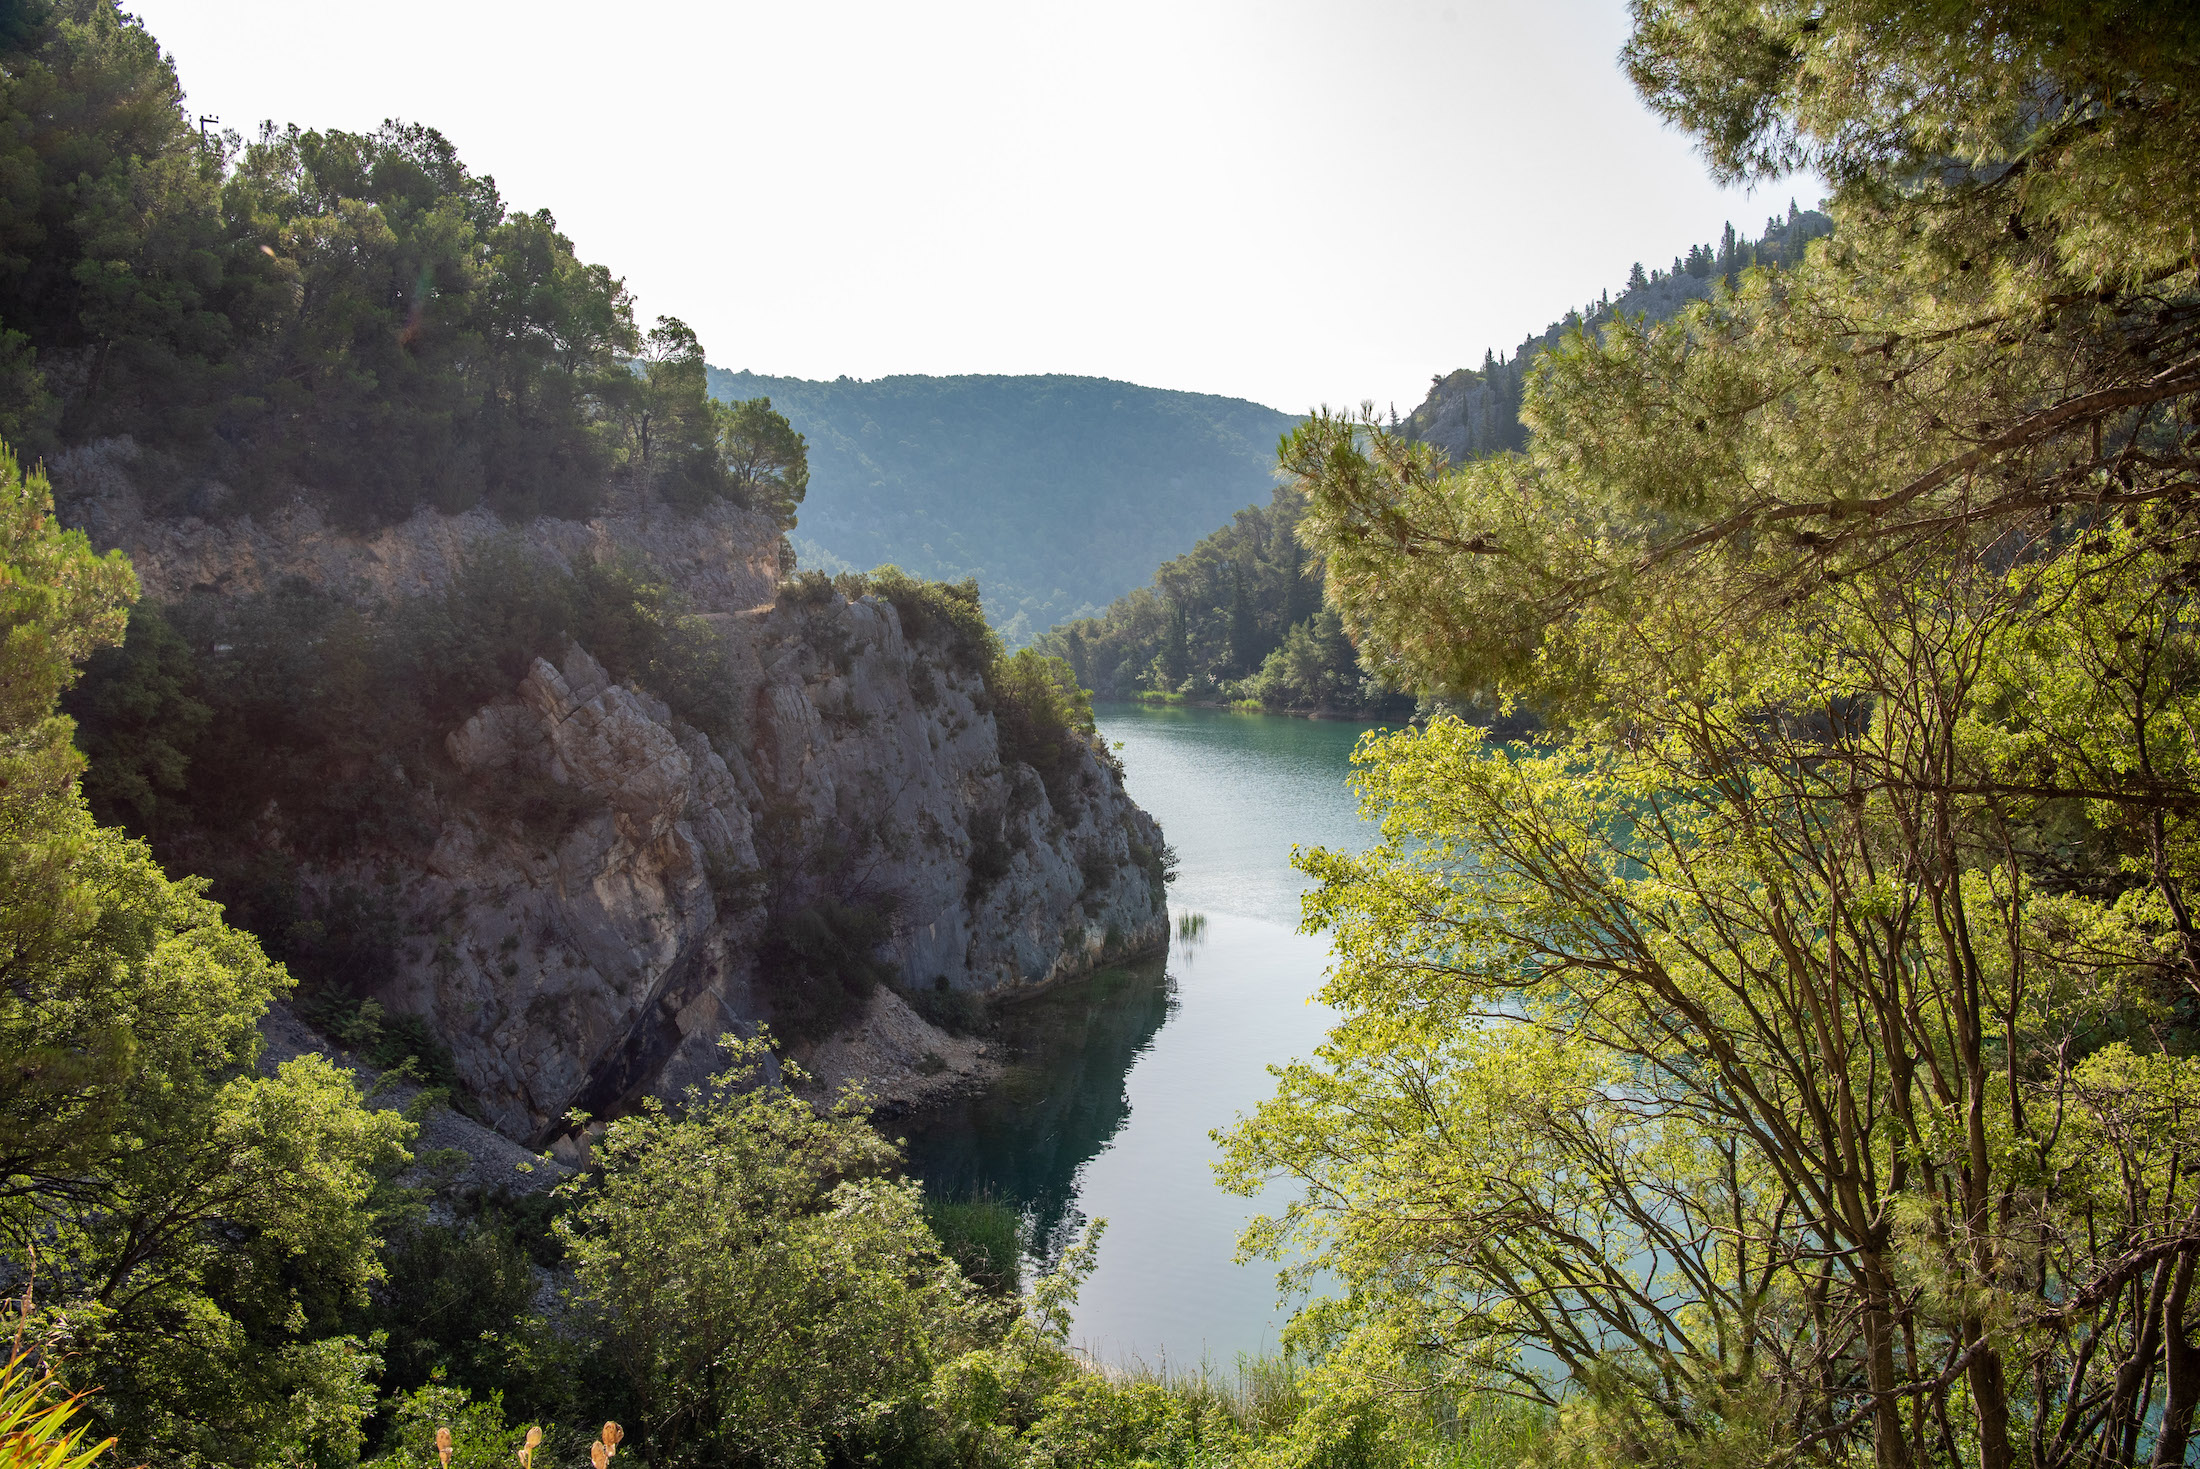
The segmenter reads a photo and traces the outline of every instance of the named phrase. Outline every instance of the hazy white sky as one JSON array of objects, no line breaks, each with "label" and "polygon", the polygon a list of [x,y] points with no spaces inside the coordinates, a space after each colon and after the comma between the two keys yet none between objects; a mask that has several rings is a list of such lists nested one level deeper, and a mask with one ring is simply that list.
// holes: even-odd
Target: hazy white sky
[{"label": "hazy white sky", "polygon": [[1473,364],[1624,278],[1632,260],[1657,266],[1732,220],[1747,232],[1809,184],[1747,196],[1714,188],[1688,144],[1642,109],[1614,61],[1625,34],[1624,0],[1188,0],[1094,4],[631,0],[623,5],[497,0],[127,0],[177,60],[191,106],[249,134],[261,119],[362,130],[392,116],[440,127],[516,208],[550,207],[583,254],[625,276],[644,313],[683,316],[719,365],[793,376],[1065,372],[1246,397],[1295,412],[1319,402],[1418,402],[1431,374]]}]

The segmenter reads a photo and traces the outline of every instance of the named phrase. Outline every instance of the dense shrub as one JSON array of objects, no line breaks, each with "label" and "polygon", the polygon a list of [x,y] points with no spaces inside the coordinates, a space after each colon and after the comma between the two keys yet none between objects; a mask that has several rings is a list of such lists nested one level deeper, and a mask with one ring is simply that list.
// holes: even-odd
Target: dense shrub
[{"label": "dense shrub", "polygon": [[1090,694],[1080,686],[1068,662],[1028,648],[997,661],[987,683],[993,694],[1003,764],[1024,763],[1035,769],[1055,810],[1066,817],[1072,808],[1070,782],[1082,767],[1083,757],[1095,748],[1095,727]]},{"label": "dense shrub", "polygon": [[983,613],[978,585],[971,577],[954,582],[928,581],[908,575],[896,567],[887,564],[860,578],[861,588],[885,597],[895,608],[906,636],[915,641],[937,641],[959,667],[983,673],[992,668],[1001,656],[1000,646]]},{"label": "dense shrub", "polygon": [[455,1095],[461,1085],[451,1047],[423,1015],[387,1013],[374,998],[357,999],[341,990],[327,989],[310,995],[295,1006],[300,1019],[369,1066],[395,1079],[417,1083],[446,1097]]},{"label": "dense shrub", "polygon": [[376,1288],[368,1326],[384,1334],[383,1392],[404,1392],[427,1385],[439,1375],[483,1389],[509,1393],[533,1407],[542,1399],[542,1387],[529,1379],[536,1332],[534,1305],[537,1288],[530,1258],[505,1220],[493,1214],[473,1220],[438,1223],[423,1218],[391,1233],[381,1254],[385,1278]]},{"label": "dense shrub", "polygon": [[825,1111],[766,1081],[767,1053],[756,1043],[729,1042],[730,1070],[689,1096],[677,1115],[655,1101],[611,1126],[595,1147],[601,1171],[570,1186],[578,1207],[561,1228],[572,1252],[591,1332],[624,1378],[641,1452],[655,1465],[801,1464],[878,1461],[923,1435],[922,1395],[935,1363],[984,1338],[998,1312],[966,1283],[925,1226],[917,1187],[890,1177],[898,1159],[849,1099]]}]

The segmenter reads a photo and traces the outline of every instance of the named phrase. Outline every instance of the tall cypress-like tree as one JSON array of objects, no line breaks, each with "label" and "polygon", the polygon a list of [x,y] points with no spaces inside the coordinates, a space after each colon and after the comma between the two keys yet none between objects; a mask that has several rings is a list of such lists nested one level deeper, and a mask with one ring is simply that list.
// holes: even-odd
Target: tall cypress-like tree
[{"label": "tall cypress-like tree", "polygon": [[1258,626],[1247,590],[1245,565],[1242,561],[1232,566],[1232,596],[1229,627],[1231,659],[1236,674],[1243,675],[1257,667],[1262,655]]},{"label": "tall cypress-like tree", "polygon": [[1304,547],[1297,534],[1295,522],[1287,537],[1281,566],[1285,581],[1284,622],[1286,630],[1299,625],[1313,615],[1320,605],[1320,592],[1318,582],[1307,575]]},{"label": "tall cypress-like tree", "polygon": [[1186,610],[1181,602],[1172,598],[1169,603],[1168,625],[1161,656],[1163,676],[1172,692],[1188,678],[1190,668],[1188,619]]}]

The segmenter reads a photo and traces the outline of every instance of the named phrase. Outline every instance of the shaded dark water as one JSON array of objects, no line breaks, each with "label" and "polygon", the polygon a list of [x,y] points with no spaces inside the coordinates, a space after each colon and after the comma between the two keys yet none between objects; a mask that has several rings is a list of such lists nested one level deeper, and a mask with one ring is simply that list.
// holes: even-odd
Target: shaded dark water
[{"label": "shaded dark water", "polygon": [[1075,1333],[1088,1348],[1111,1359],[1219,1360],[1272,1345],[1279,1322],[1272,1266],[1233,1264],[1236,1235],[1263,1206],[1214,1186],[1210,1132],[1253,1108],[1270,1090],[1267,1067],[1309,1053],[1327,1028],[1328,1012],[1311,1001],[1326,965],[1326,941],[1295,932],[1303,881],[1288,861],[1293,844],[1357,848],[1372,840],[1346,785],[1351,749],[1368,726],[1199,710],[1103,708],[1100,731],[1120,745],[1131,795],[1158,818],[1180,861],[1171,907],[1179,920],[1198,915],[1197,933],[1180,937],[1165,961],[1101,975],[1003,1011],[1001,1041],[1015,1059],[1006,1080],[987,1094],[905,1122],[912,1165],[931,1189],[953,1196],[987,1192],[1025,1210],[1038,1254],[1049,1259],[1091,1218],[1108,1219],[1097,1270],[1080,1296]]}]

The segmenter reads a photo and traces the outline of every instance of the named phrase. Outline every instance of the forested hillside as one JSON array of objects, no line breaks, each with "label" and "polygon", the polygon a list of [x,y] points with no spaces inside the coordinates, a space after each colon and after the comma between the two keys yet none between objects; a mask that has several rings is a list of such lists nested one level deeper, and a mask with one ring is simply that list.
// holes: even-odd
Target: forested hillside
[{"label": "forested hillside", "polygon": [[[1073,619],[1046,632],[1038,646],[1069,661],[1087,687],[1104,700],[1158,694],[1282,711],[1374,715],[1405,713],[1415,700],[1367,672],[1336,613],[1322,606],[1323,560],[1295,535],[1303,503],[1285,488],[1264,504],[1249,505],[1187,553],[1164,562],[1151,584],[1120,596],[1098,615]],[[1694,245],[1667,270],[1632,267],[1628,289],[1570,312],[1504,358],[1486,351],[1481,369],[1462,369],[1433,381],[1428,398],[1395,428],[1403,441],[1429,443],[1458,462],[1526,447],[1529,431],[1519,418],[1524,389],[1536,357],[1575,333],[1599,334],[1619,319],[1665,321],[1690,304],[1736,288],[1751,266],[1784,267],[1800,261],[1808,241],[1831,232],[1828,216],[1791,207],[1785,219],[1769,219],[1759,240],[1742,240],[1729,223],[1717,245]]]},{"label": "forested hillside", "polygon": [[1065,619],[1085,615],[1137,585],[1238,507],[1263,498],[1272,484],[1276,441],[1297,419],[1247,401],[1071,376],[890,377],[871,381],[810,381],[712,369],[709,390],[723,401],[767,397],[808,440],[811,483],[795,545],[803,563],[834,572],[891,563],[928,578],[978,578],[989,615],[1012,647]]},{"label": "forested hillside", "polygon": [[1102,698],[1125,699],[1151,693],[1288,711],[1362,714],[1411,712],[1413,700],[1366,677],[1335,613],[1323,607],[1320,556],[1306,550],[1296,532],[1304,501],[1293,490],[1278,488],[1267,504],[1246,507],[1187,553],[1163,564],[1151,584],[1118,598],[1100,615],[1050,629],[1037,643],[1040,650],[1068,661],[1082,683]]},{"label": "forested hillside", "polygon": [[279,507],[307,488],[349,529],[391,523],[424,506],[451,512],[482,504],[508,516],[591,514],[616,476],[686,505],[727,498],[791,522],[801,489],[775,445],[753,445],[759,424],[714,408],[704,393],[701,344],[676,318],[640,328],[625,284],[606,267],[582,261],[548,209],[518,211],[432,127],[388,121],[370,134],[267,125],[254,138],[204,135],[183,116],[177,78],[152,37],[107,6],[82,0],[29,0],[0,11],[7,125],[0,133],[0,438],[35,459],[71,445],[127,434],[144,454],[136,476],[152,510],[222,518]]},{"label": "forested hillside", "polygon": [[1715,244],[1692,245],[1667,268],[1645,269],[1639,260],[1631,266],[1626,286],[1616,298],[1606,291],[1519,344],[1508,356],[1488,349],[1479,368],[1463,368],[1432,380],[1428,396],[1397,427],[1403,439],[1433,444],[1455,462],[1525,446],[1529,429],[1520,420],[1525,380],[1536,357],[1576,330],[1596,334],[1622,318],[1660,322],[1671,318],[1690,304],[1739,285],[1742,272],[1754,266],[1782,268],[1801,263],[1808,242],[1832,232],[1832,219],[1820,211],[1798,209],[1792,201],[1785,217],[1769,217],[1757,240],[1743,239],[1729,221]]}]

